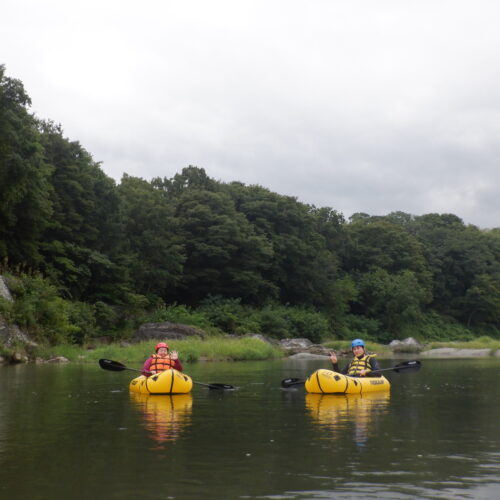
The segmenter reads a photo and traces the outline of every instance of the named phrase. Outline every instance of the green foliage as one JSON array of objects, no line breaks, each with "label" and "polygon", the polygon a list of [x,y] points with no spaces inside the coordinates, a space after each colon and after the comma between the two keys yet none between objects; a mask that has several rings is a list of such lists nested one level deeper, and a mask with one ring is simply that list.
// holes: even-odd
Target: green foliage
[{"label": "green foliage", "polygon": [[[246,333],[252,330],[247,331],[248,320],[250,313],[250,309],[245,307],[241,303],[241,299],[225,299],[220,296],[210,296],[201,303],[199,310],[208,321],[222,332],[233,333]],[[253,330],[255,333],[260,330]]]},{"label": "green foliage", "polygon": [[260,326],[259,332],[277,338],[292,338],[296,337],[307,338],[314,343],[319,343],[322,339],[331,335],[331,329],[329,320],[325,315],[311,308],[303,307],[290,307],[274,305],[265,307],[261,310],[255,311],[252,317]]},{"label": "green foliage", "polygon": [[163,298],[168,294],[168,290],[177,285],[182,275],[183,264],[185,260],[183,242],[178,235],[178,224],[174,216],[174,207],[167,199],[164,192],[152,184],[141,179],[124,175],[118,187],[118,191],[124,212],[124,230],[130,253],[130,273],[134,288],[138,293],[147,294],[153,294]]},{"label": "green foliage", "polygon": [[395,335],[403,330],[406,326],[418,324],[421,320],[422,314],[422,308],[430,299],[428,292],[420,285],[414,272],[407,270],[392,274],[381,268],[376,268],[360,276],[358,285],[360,297],[360,307],[363,307],[369,317],[380,319],[385,329]]},{"label": "green foliage", "polygon": [[[183,363],[195,362],[201,359],[214,361],[229,360],[235,361],[240,360],[262,360],[279,358],[283,356],[282,351],[261,340],[253,338],[228,339],[223,337],[214,337],[207,340],[192,338],[168,342],[171,348],[177,350]],[[97,363],[99,359],[104,358],[116,360],[126,364],[132,368],[140,368],[144,362],[154,351],[155,342],[142,342],[137,344],[126,346],[121,346],[116,344],[99,346],[91,350],[68,344],[62,344],[55,347],[46,346],[39,346],[35,351],[34,355],[47,359],[62,355],[71,361],[90,363]]]},{"label": "green foliage", "polygon": [[183,305],[172,305],[157,309],[150,315],[146,316],[143,320],[156,322],[167,321],[186,324],[200,328],[209,334],[226,333],[238,334],[251,333],[259,333],[276,338],[305,337],[316,343],[331,335],[330,323],[326,315],[311,308],[270,305],[263,308],[253,308],[249,306],[243,306],[238,299],[224,299],[220,297],[210,297],[196,310]]},{"label": "green foliage", "polygon": [[128,280],[128,267],[124,266],[127,259],[124,239],[122,235],[121,206],[114,181],[103,174],[99,165],[93,161],[91,155],[76,142],[71,142],[63,137],[61,127],[49,122],[41,122],[39,126],[41,133],[45,162],[51,165],[52,171],[50,178],[53,213],[47,224],[40,247],[44,255],[43,271],[57,283],[66,296],[76,300],[85,300],[113,302],[120,300]]},{"label": "green foliage", "polygon": [[342,339],[346,339],[363,338],[364,340],[375,339],[382,341],[386,341],[390,335],[386,332],[383,329],[380,321],[376,319],[372,319],[362,315],[355,315],[351,314],[346,316],[343,323],[338,330],[338,336]]},{"label": "green foliage", "polygon": [[51,169],[44,161],[42,146],[34,117],[28,113],[27,109],[31,102],[20,81],[5,76],[5,67],[0,64],[0,260],[8,259],[11,265],[22,264],[26,268],[39,264],[41,259],[38,241],[52,214],[52,206],[49,198],[51,191],[49,180]]},{"label": "green foliage", "polygon": [[180,305],[175,304],[169,305],[154,310],[153,313],[147,315],[144,319],[144,321],[151,322],[168,322],[184,324],[200,328],[208,332],[212,329],[213,325],[207,317],[201,312],[194,310],[188,306],[180,304]]},{"label": "green foliage", "polygon": [[107,176],[80,143],[64,138],[61,125],[38,120],[28,112],[31,101],[20,81],[6,76],[4,66],[0,65],[0,261],[3,269],[20,275],[41,272],[53,287],[33,281],[20,295],[20,304],[1,306],[5,316],[17,319],[39,338],[81,343],[104,334],[113,338],[126,338],[143,318],[187,323],[213,333],[264,333],[280,338],[294,336],[307,337],[316,342],[333,334],[345,338],[361,334],[380,340],[403,337],[418,329],[431,338],[462,338],[481,335],[500,336],[500,229],[480,230],[452,214],[412,215],[397,211],[381,217],[357,212],[348,222],[332,208],[311,206],[261,187],[237,182],[223,183],[210,178],[202,167],[189,166],[170,178],[147,180],[124,175],[119,186]]},{"label": "green foliage", "polygon": [[39,275],[22,275],[17,279],[8,279],[9,287],[15,298],[10,314],[10,320],[16,324],[35,340],[55,344],[65,341],[78,333],[78,327],[71,323],[70,316],[72,304],[58,296],[56,288],[45,280]]},{"label": "green foliage", "polygon": [[73,327],[67,339],[69,342],[82,345],[98,335],[95,313],[95,306],[81,302],[70,302],[68,310],[68,318]]},{"label": "green foliage", "polygon": [[415,332],[416,332],[413,336],[421,341],[467,341],[472,340],[474,336],[473,332],[461,324],[451,318],[442,316],[432,311],[431,311],[424,314],[421,322]]}]

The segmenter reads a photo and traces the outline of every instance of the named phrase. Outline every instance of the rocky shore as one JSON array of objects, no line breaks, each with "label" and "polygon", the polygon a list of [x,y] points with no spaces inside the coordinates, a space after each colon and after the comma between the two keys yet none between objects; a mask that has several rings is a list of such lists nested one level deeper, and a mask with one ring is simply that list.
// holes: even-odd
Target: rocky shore
[{"label": "rocky shore", "polygon": [[[386,358],[465,358],[500,357],[500,349],[469,349],[449,347],[444,348],[428,349],[413,338],[409,338],[402,340],[393,340],[383,352],[378,353],[379,359]],[[227,335],[228,338],[235,338],[252,337],[268,343],[280,349],[285,357],[297,360],[322,359],[328,359],[331,349],[321,344],[314,344],[309,339],[303,338],[276,339],[259,334],[247,334],[243,336]],[[137,330],[129,342],[122,342],[122,344],[130,344],[150,340],[179,340],[191,337],[205,338],[204,331],[186,325],[167,322],[161,323],[145,323]],[[14,348],[12,355],[8,358],[0,356],[0,363],[20,363],[34,361],[27,354],[35,344],[22,332],[16,327],[12,327],[0,318],[0,341],[4,346]],[[336,350],[338,357],[347,357],[351,355],[350,349]],[[67,362],[68,360],[60,356],[43,362]],[[0,292],[8,300],[7,290],[0,287]],[[26,349],[18,346],[24,345]]]}]

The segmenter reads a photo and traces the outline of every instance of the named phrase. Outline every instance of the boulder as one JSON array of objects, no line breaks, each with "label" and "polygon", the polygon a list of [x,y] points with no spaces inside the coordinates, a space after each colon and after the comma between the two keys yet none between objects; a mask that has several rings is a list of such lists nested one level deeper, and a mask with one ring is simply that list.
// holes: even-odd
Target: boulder
[{"label": "boulder", "polygon": [[24,353],[17,351],[15,352],[14,352],[11,359],[13,363],[27,363],[29,360],[28,356]]},{"label": "boulder", "polygon": [[180,340],[189,337],[196,336],[201,338],[205,338],[205,333],[201,330],[191,326],[168,322],[163,322],[159,323],[143,323],[131,338],[132,342],[139,342],[149,340]]},{"label": "boulder", "polygon": [[63,356],[57,356],[53,358],[47,360],[47,363],[69,363],[69,360]]},{"label": "boulder", "polygon": [[293,360],[324,360],[328,361],[330,359],[327,355],[308,353],[301,352],[296,354],[291,355],[288,359]]},{"label": "boulder", "polygon": [[401,341],[399,340],[394,340],[390,342],[389,347],[394,353],[418,353],[422,351],[423,347],[421,344],[412,337],[409,337]]},{"label": "boulder", "polygon": [[7,285],[4,277],[0,275],[0,297],[2,297],[8,301],[13,303],[13,298]]},{"label": "boulder", "polygon": [[305,338],[295,338],[291,339],[281,339],[279,345],[287,354],[291,355],[301,353],[305,353],[314,354],[318,355],[325,356],[329,354],[330,349],[318,344],[313,344],[309,339]]},{"label": "boulder", "polygon": [[281,339],[279,344],[281,348],[287,351],[291,351],[302,352],[307,351],[312,344],[310,340],[306,338],[293,338],[291,339]]},{"label": "boulder", "polygon": [[[5,319],[0,316],[0,343],[9,348],[15,345],[19,345],[23,344],[29,346],[36,346],[37,344],[30,339],[27,334],[22,331],[17,325],[8,323]],[[10,302],[13,302],[13,298],[8,288],[4,277],[0,275],[0,297]]]}]

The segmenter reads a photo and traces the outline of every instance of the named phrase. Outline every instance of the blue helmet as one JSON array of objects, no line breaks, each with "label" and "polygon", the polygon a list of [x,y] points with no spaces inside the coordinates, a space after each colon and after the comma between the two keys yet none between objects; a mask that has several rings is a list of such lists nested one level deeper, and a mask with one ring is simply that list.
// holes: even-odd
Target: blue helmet
[{"label": "blue helmet", "polygon": [[351,348],[353,348],[357,346],[361,346],[361,347],[365,348],[365,344],[364,344],[363,340],[359,339],[356,339],[352,341]]}]

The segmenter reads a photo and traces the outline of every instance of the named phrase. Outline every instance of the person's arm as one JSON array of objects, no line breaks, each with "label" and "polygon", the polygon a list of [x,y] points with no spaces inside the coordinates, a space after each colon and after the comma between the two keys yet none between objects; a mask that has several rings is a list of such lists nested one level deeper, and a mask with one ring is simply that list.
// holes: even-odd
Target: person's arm
[{"label": "person's arm", "polygon": [[379,377],[382,375],[379,373],[373,373],[380,369],[377,362],[375,358],[371,357],[370,360],[370,364],[372,371],[367,373],[366,376],[369,377]]},{"label": "person's arm", "polygon": [[346,374],[348,369],[349,364],[341,370],[339,368],[338,359],[335,352],[331,350],[330,355],[330,360],[332,363],[333,371],[340,373]]},{"label": "person's arm", "polygon": [[147,376],[147,377],[151,375],[151,373],[149,371],[152,361],[152,359],[150,356],[145,362],[143,366],[142,373],[143,375]]},{"label": "person's arm", "polygon": [[174,363],[174,364],[173,368],[179,371],[182,371],[183,369],[182,365],[179,359],[178,352],[176,351],[172,351],[170,354],[170,358]]},{"label": "person's arm", "polygon": [[338,358],[337,357],[335,351],[330,351],[330,360],[332,364],[333,370],[333,371],[338,372],[339,372]]}]

